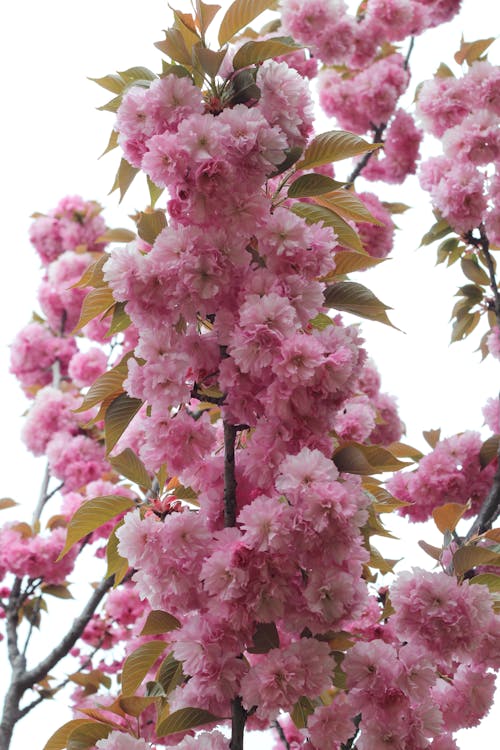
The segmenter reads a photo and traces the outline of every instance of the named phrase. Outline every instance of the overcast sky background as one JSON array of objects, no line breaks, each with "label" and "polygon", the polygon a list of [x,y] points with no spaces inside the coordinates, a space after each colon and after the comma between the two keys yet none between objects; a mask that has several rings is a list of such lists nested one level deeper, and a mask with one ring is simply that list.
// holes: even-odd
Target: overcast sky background
[{"label": "overcast sky background", "polygon": [[[1,496],[11,496],[26,507],[28,517],[38,494],[45,461],[29,457],[20,440],[21,416],[28,403],[8,369],[8,344],[32,316],[41,269],[28,240],[29,217],[34,211],[47,212],[66,194],[76,194],[102,202],[109,226],[134,226],[127,216],[147,205],[146,181],[140,176],[120,207],[116,193],[108,196],[118,161],[117,150],[99,161],[113,123],[113,115],[95,110],[112,96],[87,79],[140,64],[159,72],[162,56],[153,46],[170,23],[168,4],[163,0],[87,0],[86,4],[56,0],[24,0],[0,5],[0,57],[2,105],[0,128],[2,149],[3,259],[0,280],[0,360],[3,428],[0,433],[2,465]],[[373,190],[385,200],[408,202],[415,209],[396,219],[402,231],[398,235],[394,259],[365,274],[363,280],[383,301],[394,308],[390,318],[405,334],[378,324],[363,324],[368,350],[382,374],[384,389],[398,397],[401,415],[408,428],[407,441],[425,450],[421,430],[441,427],[444,437],[466,429],[482,429],[481,406],[498,391],[498,363],[490,359],[481,364],[476,348],[483,328],[464,343],[449,345],[450,331],[449,317],[456,288],[463,281],[458,271],[435,267],[435,248],[418,248],[421,237],[433,221],[428,201],[413,178],[406,187],[384,186]],[[464,10],[457,20],[417,38],[411,66],[413,74],[412,86],[431,76],[442,60],[459,72],[453,60],[462,32],[468,41],[499,33],[500,7],[490,0],[464,0]],[[41,748],[53,729],[66,720],[63,702],[53,700],[21,723],[11,749]],[[440,544],[436,530],[419,527],[409,535],[404,524],[393,524],[405,541],[389,553],[394,558],[410,552],[410,564],[431,564],[430,558],[419,556],[416,541],[421,538]],[[460,733],[459,745],[462,750],[491,746],[500,715],[497,707],[480,728]],[[500,62],[500,45],[497,41],[489,55],[493,62]],[[3,512],[2,521],[19,516],[20,510]],[[189,3],[179,0],[174,6],[187,11]],[[5,680],[5,672],[0,666],[0,687]],[[253,747],[267,747],[261,739]],[[332,127],[325,120],[319,129]],[[358,189],[374,189],[359,183]]]}]

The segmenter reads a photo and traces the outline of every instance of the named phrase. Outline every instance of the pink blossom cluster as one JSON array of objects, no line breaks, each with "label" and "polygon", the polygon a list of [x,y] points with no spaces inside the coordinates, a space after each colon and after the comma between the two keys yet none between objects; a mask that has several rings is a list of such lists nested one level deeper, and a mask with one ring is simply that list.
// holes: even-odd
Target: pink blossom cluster
[{"label": "pink blossom cluster", "polygon": [[439,441],[433,451],[421,459],[416,470],[409,472],[398,472],[386,484],[394,496],[410,504],[400,509],[400,513],[407,516],[414,521],[424,521],[431,517],[433,509],[450,502],[465,504],[470,500],[470,507],[465,517],[476,515],[491,486],[496,467],[496,462],[491,462],[483,469],[480,460],[482,441],[479,433],[467,431],[461,434]]},{"label": "pink blossom cluster", "polygon": [[78,247],[90,252],[101,252],[106,244],[98,241],[106,229],[104,219],[100,214],[101,208],[96,202],[83,200],[80,196],[69,196],[62,199],[55,208],[49,211],[47,215],[37,214],[30,230],[30,239],[44,266],[53,262],[66,251],[75,251]]},{"label": "pink blossom cluster", "polygon": [[408,36],[417,35],[427,29],[448,21],[458,12],[462,0],[439,0],[431,2],[427,0],[369,0],[361,5],[356,16],[349,14],[347,4],[344,0],[281,0],[283,30],[298,42],[307,46],[327,65],[346,65],[356,69],[372,63],[384,43],[404,40]]},{"label": "pink blossom cluster", "polygon": [[423,85],[418,97],[417,111],[426,130],[442,140],[443,154],[428,160],[421,166],[420,179],[422,187],[430,192],[434,204],[457,233],[465,234],[484,224],[491,243],[498,243],[500,239],[500,227],[498,219],[500,192],[500,180],[498,174],[500,159],[499,119],[500,115],[500,68],[485,61],[475,61],[463,78],[447,77],[437,77]]}]

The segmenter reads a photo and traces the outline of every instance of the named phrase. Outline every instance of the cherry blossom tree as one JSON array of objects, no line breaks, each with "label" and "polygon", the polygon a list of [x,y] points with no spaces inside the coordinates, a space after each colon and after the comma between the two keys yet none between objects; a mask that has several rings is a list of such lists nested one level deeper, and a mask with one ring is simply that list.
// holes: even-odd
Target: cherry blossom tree
[{"label": "cherry blossom tree", "polygon": [[[31,453],[47,456],[49,470],[31,523],[8,524],[1,529],[2,604],[12,673],[2,720],[2,748],[8,748],[15,723],[71,681],[78,686],[71,699],[76,715],[48,740],[46,749],[145,750],[164,746],[242,750],[246,730],[274,728],[277,748],[455,749],[454,731],[477,725],[492,705],[499,656],[498,590],[500,481],[498,465],[499,404],[492,398],[484,415],[494,436],[485,442],[471,430],[443,440],[437,431],[426,434],[432,450],[427,456],[401,441],[404,430],[393,398],[384,392],[353,315],[391,325],[385,304],[350,274],[378,266],[392,249],[395,216],[408,207],[355,189],[358,178],[397,184],[416,171],[422,128],[442,141],[443,154],[423,162],[419,171],[422,188],[430,193],[437,218],[422,244],[440,240],[438,262],[459,263],[466,278],[453,311],[453,340],[459,341],[486,323],[481,345],[483,356],[500,354],[500,299],[496,277],[500,72],[484,55],[493,39],[463,42],[454,60],[463,67],[460,78],[445,64],[419,88],[415,113],[399,102],[410,83],[414,37],[458,13],[459,1],[368,0],[352,15],[343,0],[283,0],[280,11],[258,32],[248,26],[274,3],[256,0],[235,0],[220,20],[215,48],[212,41],[219,8],[197,0],[192,12],[174,11],[174,24],[157,45],[164,56],[160,75],[139,66],[95,80],[114,97],[103,107],[116,115],[107,150],[122,153],[114,187],[123,196],[137,174],[145,173],[150,205],[135,216],[135,230],[106,228],[98,205],[71,196],[33,222],[31,238],[45,269],[38,300],[43,314],[21,331],[12,348],[12,367],[31,402],[22,437]],[[67,577],[91,549],[108,567],[61,643],[31,668],[26,652],[49,596],[69,597]],[[416,522],[432,517],[444,537],[441,548],[421,542],[438,569],[393,573],[394,564],[375,547],[372,537],[388,535],[380,516],[394,511]],[[309,79],[318,75],[320,103],[335,128],[316,135]],[[69,677],[54,678],[53,671],[69,655],[78,664]],[[42,512],[58,492],[62,508],[41,527]],[[471,519],[465,533],[456,528],[461,518]]]}]

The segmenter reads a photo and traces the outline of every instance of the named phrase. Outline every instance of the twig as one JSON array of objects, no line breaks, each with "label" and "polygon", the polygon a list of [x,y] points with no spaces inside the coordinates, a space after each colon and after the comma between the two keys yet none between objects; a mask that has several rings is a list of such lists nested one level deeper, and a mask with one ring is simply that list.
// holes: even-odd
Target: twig
[{"label": "twig", "polygon": [[277,732],[283,745],[285,746],[286,750],[291,750],[291,747],[286,737],[283,729],[281,725],[278,720],[273,721],[273,725]]},{"label": "twig", "polygon": [[[366,166],[374,153],[374,151],[370,151],[365,153],[351,173],[347,178],[345,187],[348,188],[353,184],[355,180]],[[387,123],[383,123],[377,126],[373,126],[373,143],[377,143],[381,141],[382,136],[387,127]]]},{"label": "twig", "polygon": [[410,38],[410,42],[409,46],[404,62],[404,69],[407,70],[409,66],[409,62],[414,46],[415,42],[415,38],[416,37],[412,36]]}]

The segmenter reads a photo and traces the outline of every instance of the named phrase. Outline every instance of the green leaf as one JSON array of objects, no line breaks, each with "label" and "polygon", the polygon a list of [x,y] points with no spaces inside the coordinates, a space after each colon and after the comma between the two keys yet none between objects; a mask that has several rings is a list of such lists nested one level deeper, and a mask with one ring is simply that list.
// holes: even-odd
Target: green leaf
[{"label": "green leaf", "polygon": [[184,677],[182,666],[182,663],[176,660],[171,652],[162,662],[158,670],[156,677],[156,681],[160,684],[165,695],[167,695],[179,685],[183,681]]},{"label": "green leaf", "polygon": [[87,719],[75,719],[66,723],[54,732],[44,746],[43,750],[64,750],[67,746],[67,742],[73,731],[80,727],[95,722],[92,722]]},{"label": "green leaf", "polygon": [[385,202],[385,201],[381,204],[392,214],[402,214],[411,208],[408,205],[400,202]]},{"label": "green leaf", "polygon": [[431,244],[435,241],[444,237],[452,231],[446,219],[439,219],[422,238],[421,242],[421,246],[426,246]]},{"label": "green leaf", "polygon": [[140,635],[153,635],[162,634],[180,628],[181,624],[174,616],[161,610],[153,610],[149,613]]},{"label": "green leaf", "polygon": [[314,705],[308,697],[301,697],[295,705],[290,715],[293,722],[298,729],[302,729],[307,727],[307,719],[314,711]]},{"label": "green leaf", "polygon": [[302,175],[293,181],[290,186],[287,193],[289,198],[293,198],[308,197],[328,193],[342,187],[343,183],[337,181],[325,175],[316,173]]},{"label": "green leaf", "polygon": [[129,696],[131,697],[122,697],[118,699],[119,706],[129,716],[137,717],[153,704],[157,702],[157,698],[155,697]]},{"label": "green leaf", "polygon": [[146,212],[140,212],[137,221],[137,227],[139,236],[150,245],[153,245],[156,239],[163,229],[167,226],[167,222],[164,210],[157,210]]},{"label": "green leaf", "polygon": [[127,448],[116,456],[107,457],[109,461],[115,470],[123,476],[129,479],[142,487],[151,488],[151,479],[144,465],[137,455],[129,448]]},{"label": "green leaf", "polygon": [[465,339],[477,326],[480,320],[480,312],[477,311],[473,313],[466,313],[464,315],[457,319],[453,326],[452,331],[451,342],[456,342]]},{"label": "green leaf", "polygon": [[274,5],[275,0],[235,0],[226,12],[221,23],[218,36],[218,41],[221,46],[232,39],[233,36],[251,22],[264,11],[268,9]]},{"label": "green leaf", "polygon": [[69,590],[67,585],[60,584],[60,585],[51,584],[47,585],[42,585],[41,589],[44,595],[50,595],[62,599],[72,599],[74,598]]},{"label": "green leaf", "polygon": [[411,464],[401,461],[388,450],[378,446],[368,446],[354,441],[350,441],[337,449],[333,454],[332,458],[339,471],[353,474],[366,475],[397,471]]},{"label": "green leaf", "polygon": [[126,159],[122,158],[115,178],[115,181],[109,193],[111,193],[118,189],[120,193],[120,202],[121,202],[136,175],[139,171],[139,169],[130,165]]},{"label": "green leaf", "polygon": [[235,70],[247,67],[251,65],[258,64],[268,59],[292,53],[302,48],[301,46],[294,43],[292,37],[275,37],[264,41],[249,41],[239,48],[233,59],[233,66]]},{"label": "green leaf", "polygon": [[136,66],[128,69],[124,71],[118,71],[118,75],[124,80],[126,84],[130,84],[139,81],[153,81],[158,77],[152,71],[147,68],[140,66]]},{"label": "green leaf", "polygon": [[329,194],[315,199],[315,202],[338,213],[346,220],[353,220],[357,222],[365,222],[381,226],[385,225],[375,218],[356,194],[347,190],[337,190]]},{"label": "green leaf", "polygon": [[128,560],[119,554],[118,549],[119,541],[116,532],[123,524],[123,519],[114,528],[109,538],[106,548],[107,567],[106,578],[108,578],[113,575],[114,577],[114,589],[123,580],[128,571],[129,567]]},{"label": "green leaf", "polygon": [[379,148],[381,143],[371,144],[358,136],[345,131],[330,131],[319,135],[314,138],[305,150],[302,160],[297,165],[297,169],[310,169],[314,167],[359,155]]},{"label": "green leaf", "polygon": [[62,558],[74,544],[107,522],[134,506],[134,500],[116,495],[110,495],[87,500],[79,507],[70,520],[67,530],[67,535],[65,545],[59,556],[58,560]]},{"label": "green leaf", "polygon": [[479,565],[484,565],[499,564],[500,560],[500,554],[482,547],[469,545],[459,548],[455,553],[453,557],[453,564],[456,575],[460,576]]},{"label": "green leaf", "polygon": [[132,398],[126,393],[122,393],[110,403],[106,411],[105,418],[105,434],[106,450],[108,454],[114,447],[134,417],[142,407],[143,403],[140,399]]},{"label": "green leaf", "polygon": [[275,623],[257,623],[255,631],[252,637],[254,646],[247,649],[248,653],[259,654],[267,654],[271,649],[279,648],[280,644],[279,635]]},{"label": "green leaf", "polygon": [[126,306],[126,302],[118,302],[113,306],[112,313],[112,317],[110,325],[106,333],[106,336],[111,336],[126,330],[131,324],[131,320],[125,310]]},{"label": "green leaf", "polygon": [[362,285],[356,282],[346,281],[340,281],[328,287],[325,292],[325,305],[337,310],[350,313],[370,320],[380,322],[395,328],[387,316],[386,310],[392,309],[383,303],[368,289]]},{"label": "green leaf", "polygon": [[203,709],[193,708],[182,708],[170,714],[164,719],[160,716],[156,729],[156,734],[160,737],[172,734],[219,721],[220,718]]},{"label": "green leaf", "polygon": [[91,78],[87,79],[94,82],[100,86],[112,92],[112,93],[119,94],[123,92],[125,86],[125,82],[122,77],[118,74],[110,74],[100,78]]},{"label": "green leaf", "polygon": [[153,209],[158,199],[164,191],[164,188],[157,186],[150,178],[147,174],[147,181],[148,189],[150,197],[150,204]]},{"label": "green leaf", "polygon": [[115,97],[109,101],[105,104],[97,108],[100,111],[107,111],[111,112],[116,113],[121,105],[123,99],[123,95],[119,93],[119,95]]},{"label": "green leaf", "polygon": [[123,383],[128,374],[128,367],[127,362],[130,356],[126,356],[115,367],[99,376],[90,388],[84,398],[81,406],[74,411],[77,413],[86,410],[100,403],[110,396],[123,392]]},{"label": "green leaf", "polygon": [[122,691],[124,696],[128,696],[133,695],[142,682],[148,672],[168,645],[163,641],[150,641],[141,645],[127,657],[123,665],[122,676]]},{"label": "green leaf", "polygon": [[387,260],[383,258],[376,258],[364,253],[348,250],[343,250],[336,253],[334,257],[335,265],[334,276],[342,275],[371,268]]},{"label": "green leaf", "polygon": [[461,267],[463,272],[467,278],[476,284],[484,286],[489,286],[490,280],[485,271],[478,265],[477,261],[471,259],[473,258],[466,257],[461,259]]},{"label": "green leaf", "polygon": [[76,728],[71,732],[66,745],[67,750],[85,750],[94,746],[98,740],[106,738],[113,729],[113,725],[92,721],[88,721],[86,724]]},{"label": "green leaf", "polygon": [[295,204],[291,207],[292,212],[304,219],[308,224],[321,222],[326,226],[332,227],[337,236],[338,241],[340,245],[362,252],[363,250],[361,240],[356,232],[341,216],[329,209],[322,206],[299,202]]},{"label": "green leaf", "polygon": [[[287,151],[285,151],[286,155],[285,159],[281,163],[277,165],[276,170],[269,177],[274,177],[281,174],[291,168],[295,164],[302,154],[303,150],[298,146],[292,148]],[[240,72],[244,73],[245,71]]]},{"label": "green leaf", "polygon": [[492,573],[483,573],[485,574],[480,574],[471,578],[469,582],[471,584],[477,584],[484,585],[488,587],[491,593],[500,593],[500,576]]}]

